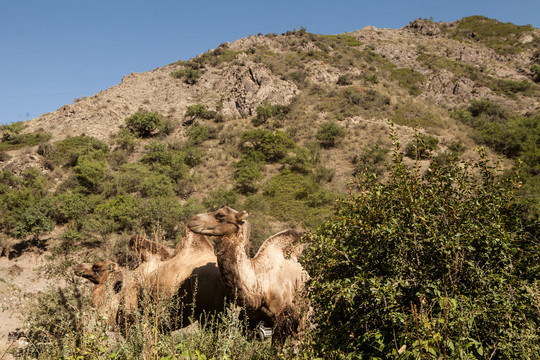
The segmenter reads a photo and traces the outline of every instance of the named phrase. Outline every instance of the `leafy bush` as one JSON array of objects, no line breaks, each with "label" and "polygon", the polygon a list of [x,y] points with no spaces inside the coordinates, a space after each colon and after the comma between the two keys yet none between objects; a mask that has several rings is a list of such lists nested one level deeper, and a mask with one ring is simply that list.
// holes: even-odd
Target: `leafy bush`
[{"label": "leafy bush", "polygon": [[407,88],[411,94],[417,95],[421,93],[420,85],[425,79],[424,75],[418,72],[411,69],[405,68],[399,68],[401,69],[396,69],[392,71],[390,75],[390,79],[397,81],[401,86]]},{"label": "leafy bush", "polygon": [[53,163],[58,165],[75,166],[77,163],[80,156],[87,155],[97,160],[104,160],[109,152],[109,148],[107,144],[93,137],[92,136],[81,136],[69,137],[50,146],[42,146],[38,149],[38,153],[42,154],[45,158]]},{"label": "leafy bush", "polygon": [[504,23],[497,20],[481,16],[471,16],[462,19],[455,30],[451,30],[451,35],[460,40],[473,40],[484,44],[493,49],[500,54],[510,54],[518,52],[527,45],[520,44],[520,36],[527,32],[532,33],[535,29],[530,25],[521,26],[510,23]]},{"label": "leafy bush", "polygon": [[434,150],[437,150],[439,141],[438,139],[432,136],[426,134],[420,133],[416,133],[413,141],[408,144],[405,150],[405,155],[410,158],[415,159],[425,159],[431,157]]},{"label": "leafy bush", "polygon": [[291,224],[296,224],[308,227],[318,225],[329,215],[334,195],[326,190],[318,183],[313,175],[306,175],[288,170],[284,170],[279,174],[273,177],[266,182],[263,187],[263,191],[264,199],[268,206],[269,212],[276,218],[281,221],[285,221]]},{"label": "leafy bush", "polygon": [[539,83],[540,81],[540,64],[533,64],[531,67],[531,71],[533,74],[533,80],[537,83]]},{"label": "leafy bush", "polygon": [[105,161],[97,161],[88,155],[84,155],[78,158],[77,164],[74,168],[75,177],[83,188],[90,192],[97,192],[101,188],[102,182],[106,174],[107,170],[107,166]]},{"label": "leafy bush", "polygon": [[346,133],[345,129],[334,122],[328,122],[321,125],[318,130],[316,134],[316,138],[320,143],[324,147],[334,147],[339,141],[345,137]]},{"label": "leafy bush", "polygon": [[184,115],[185,119],[184,121],[184,125],[189,125],[193,123],[197,118],[208,119],[218,119],[219,115],[216,111],[208,110],[207,106],[203,104],[193,104],[188,107]]},{"label": "leafy bush", "polygon": [[256,156],[257,152],[251,152],[244,156],[237,162],[234,165],[237,169],[234,174],[234,177],[237,183],[237,186],[241,192],[248,193],[256,191],[258,187],[257,182],[262,179],[261,167],[262,167],[261,159],[265,155]]},{"label": "leafy bush", "polygon": [[50,134],[40,131],[36,132],[21,134],[9,131],[3,134],[0,144],[0,151],[13,150],[19,149],[25,147],[34,146],[43,143],[47,141],[51,138]]},{"label": "leafy bush", "polygon": [[374,174],[381,175],[386,168],[386,164],[384,163],[390,150],[378,143],[373,146],[364,147],[359,155],[355,155],[352,160],[354,166],[354,170],[353,175],[357,176],[364,173],[369,174]]},{"label": "leafy bush", "polygon": [[521,272],[539,271],[537,262],[530,270],[531,261],[538,253],[538,241],[528,236],[509,204],[512,200],[516,180],[501,180],[482,152],[480,162],[470,164],[455,164],[442,172],[434,167],[423,176],[416,170],[409,170],[403,162],[398,141],[394,137],[393,167],[387,182],[379,184],[373,176],[364,177],[356,183],[357,191],[339,203],[335,216],[308,237],[309,245],[304,261],[310,276],[310,296],[315,309],[317,326],[314,342],[321,355],[334,358],[485,358],[495,356],[500,359],[533,358],[540,350],[538,306],[540,299],[538,283]]},{"label": "leafy bush", "polygon": [[49,232],[55,227],[49,215],[50,210],[45,202],[41,202],[33,206],[26,208],[16,225],[15,229],[13,231],[13,235],[17,238],[26,238],[29,234],[33,234],[36,239],[40,234]]},{"label": "leafy bush", "polygon": [[212,139],[216,137],[216,129],[205,125],[194,125],[186,130],[186,134],[190,140],[194,145],[198,145],[207,140]]},{"label": "leafy bush", "polygon": [[129,195],[120,195],[101,204],[96,207],[95,212],[97,219],[100,223],[99,228],[100,226],[101,233],[105,234],[116,231],[130,230],[136,227],[137,221],[139,214],[139,202],[133,195],[127,194]]},{"label": "leafy bush", "polygon": [[256,111],[257,115],[252,121],[252,122],[255,126],[259,126],[266,123],[275,113],[276,112],[276,108],[271,104],[267,102],[264,102],[263,104],[256,107]]},{"label": "leafy bush", "polygon": [[183,79],[185,83],[193,85],[193,84],[198,83],[197,82],[202,75],[202,71],[191,67],[187,67],[183,69],[181,69],[171,73],[171,76],[175,78],[182,79]]},{"label": "leafy bush", "polygon": [[294,148],[295,144],[285,132],[277,130],[273,132],[268,130],[258,129],[257,130],[244,132],[241,137],[240,142],[240,147],[245,150],[252,149],[263,154],[266,161],[273,162],[281,160],[288,154],[289,150]]},{"label": "leafy bush", "polygon": [[125,123],[127,128],[131,130],[136,135],[143,138],[151,136],[155,130],[160,129],[163,125],[163,116],[155,112],[150,112],[148,113],[137,113],[125,119]]}]

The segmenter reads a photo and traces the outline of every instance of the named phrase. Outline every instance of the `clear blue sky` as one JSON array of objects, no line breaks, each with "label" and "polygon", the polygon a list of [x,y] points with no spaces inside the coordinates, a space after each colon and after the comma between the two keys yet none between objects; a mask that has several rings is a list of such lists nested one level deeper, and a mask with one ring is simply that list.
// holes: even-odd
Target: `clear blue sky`
[{"label": "clear blue sky", "polygon": [[304,26],[310,32],[320,34],[338,34],[371,25],[381,28],[401,28],[416,18],[432,18],[436,21],[451,21],[472,15],[482,15],[518,25],[530,24],[540,28],[540,0],[431,0],[382,0],[376,1],[346,0],[321,1],[315,0],[220,1],[142,0],[96,0],[92,1],[72,0],[0,0],[0,124],[30,119],[55,110],[77,98],[89,96],[118,84],[123,76],[135,72],[145,72],[181,59],[186,60],[228,41],[232,41],[254,34],[280,33]]}]

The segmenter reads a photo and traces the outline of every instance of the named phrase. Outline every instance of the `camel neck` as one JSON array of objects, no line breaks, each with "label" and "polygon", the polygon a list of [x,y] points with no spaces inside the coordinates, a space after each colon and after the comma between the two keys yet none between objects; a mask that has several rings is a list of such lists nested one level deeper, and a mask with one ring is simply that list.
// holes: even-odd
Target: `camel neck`
[{"label": "camel neck", "polygon": [[255,272],[253,267],[252,260],[248,255],[245,248],[246,244],[246,237],[249,233],[249,226],[244,227],[243,225],[239,227],[239,231],[234,234],[222,236],[219,241],[216,241],[216,253],[218,264],[228,296],[232,297],[237,296],[246,306],[257,309],[260,305],[260,298],[255,295],[257,288]]}]

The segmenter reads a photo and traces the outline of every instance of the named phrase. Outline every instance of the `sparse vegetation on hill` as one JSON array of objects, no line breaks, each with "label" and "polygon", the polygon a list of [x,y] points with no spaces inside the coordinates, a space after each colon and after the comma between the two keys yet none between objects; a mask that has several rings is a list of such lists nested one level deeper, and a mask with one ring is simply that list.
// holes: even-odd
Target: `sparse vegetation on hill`
[{"label": "sparse vegetation on hill", "polygon": [[[47,249],[65,275],[71,252],[88,258],[107,257],[128,268],[135,263],[126,245],[131,234],[141,233],[172,246],[180,239],[184,223],[194,214],[226,205],[248,211],[253,225],[249,251],[254,255],[264,238],[290,227],[308,231],[306,260],[312,276],[311,291],[318,327],[300,339],[300,347],[279,349],[258,341],[229,313],[199,332],[168,337],[147,321],[122,345],[109,339],[102,329],[89,329],[77,320],[86,314],[76,290],[30,317],[34,324],[47,325],[45,310],[58,311],[51,324],[64,317],[74,320],[61,332],[51,334],[60,346],[72,344],[79,350],[50,352],[51,356],[145,356],[213,358],[256,358],[332,356],[340,357],[420,358],[429,354],[451,358],[526,358],[538,350],[538,268],[538,222],[540,218],[538,43],[538,28],[508,24],[481,17],[470,17],[449,24],[420,20],[400,30],[366,28],[343,35],[316,35],[303,28],[280,35],[253,36],[229,43],[196,57],[145,73],[127,76],[120,85],[25,123],[16,123],[0,127],[0,228],[3,248],[17,246],[17,253],[37,242]],[[396,124],[394,140],[404,143],[390,158],[389,120]],[[106,349],[84,333],[109,341]],[[49,292],[36,301],[48,302],[57,293]],[[501,169],[490,166],[501,155]],[[481,156],[473,149],[484,146]]]}]

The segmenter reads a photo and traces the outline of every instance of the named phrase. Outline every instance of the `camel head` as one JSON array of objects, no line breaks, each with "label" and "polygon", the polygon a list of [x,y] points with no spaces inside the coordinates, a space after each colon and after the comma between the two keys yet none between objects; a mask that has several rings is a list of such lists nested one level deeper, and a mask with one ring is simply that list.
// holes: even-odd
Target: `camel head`
[{"label": "camel head", "polygon": [[117,263],[109,261],[102,261],[93,264],[89,263],[82,263],[75,266],[74,271],[76,275],[84,278],[96,285],[106,284],[108,281],[112,282],[116,293],[118,292],[122,286],[123,275]]},{"label": "camel head", "polygon": [[193,217],[187,224],[187,226],[192,232],[204,235],[215,236],[225,236],[233,234],[237,232],[248,216],[248,213],[244,211],[239,212],[225,205],[213,212],[200,214]]}]

